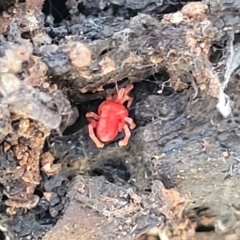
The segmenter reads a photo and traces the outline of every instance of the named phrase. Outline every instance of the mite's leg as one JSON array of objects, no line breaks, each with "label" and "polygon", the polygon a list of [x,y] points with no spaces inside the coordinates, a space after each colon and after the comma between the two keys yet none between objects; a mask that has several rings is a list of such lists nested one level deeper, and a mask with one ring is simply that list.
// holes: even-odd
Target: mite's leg
[{"label": "mite's leg", "polygon": [[127,105],[128,109],[131,105],[133,101],[133,98],[129,96],[128,95],[133,88],[134,86],[132,84],[128,85],[125,89],[120,89],[124,91],[121,92],[121,95],[119,95],[118,100],[121,104],[122,104],[127,101],[128,101]]},{"label": "mite's leg", "polygon": [[133,84],[128,85],[125,89],[125,95],[128,95],[133,88],[134,88]]},{"label": "mite's leg", "polygon": [[130,125],[130,129],[134,129],[136,126],[136,125],[133,120],[132,118],[126,117],[123,119]]},{"label": "mite's leg", "polygon": [[124,97],[125,89],[123,88],[122,87],[119,91],[112,96],[112,100],[116,102],[121,103],[121,99]]},{"label": "mite's leg", "polygon": [[101,142],[99,140],[96,136],[94,132],[94,130],[97,126],[97,122],[93,122],[88,125],[89,135],[92,140],[98,148],[103,148],[104,146],[105,145]]},{"label": "mite's leg", "polygon": [[92,112],[87,112],[86,114],[86,118],[89,118],[87,119],[92,118],[94,119],[97,120],[99,119],[99,117],[96,113]]},{"label": "mite's leg", "polygon": [[127,108],[130,108],[131,104],[132,106],[133,98],[126,95],[121,99],[121,104],[122,104],[127,101],[128,103],[127,104]]},{"label": "mite's leg", "polygon": [[128,144],[131,134],[131,133],[126,123],[123,128],[124,132],[125,132],[125,136],[123,140],[119,141],[119,145],[120,147],[125,146]]}]

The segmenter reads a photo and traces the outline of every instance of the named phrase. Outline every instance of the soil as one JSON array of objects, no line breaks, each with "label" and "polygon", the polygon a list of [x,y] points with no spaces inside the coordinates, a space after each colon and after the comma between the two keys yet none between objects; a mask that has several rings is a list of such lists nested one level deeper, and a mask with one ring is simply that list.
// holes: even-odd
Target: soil
[{"label": "soil", "polygon": [[[0,200],[0,239],[89,239],[164,240],[211,239],[240,240],[239,221],[239,172],[240,166],[238,149],[239,133],[240,88],[239,83],[239,4],[235,1],[222,2],[214,1],[158,1],[154,0],[134,1],[78,1],[74,0],[48,1],[9,1],[1,0],[0,5],[0,123],[1,129]],[[131,138],[127,146],[119,147],[119,141],[124,135],[123,131],[102,149],[97,148],[89,136],[86,113],[90,111],[97,112],[99,104],[108,96],[131,83],[134,87],[130,94],[134,101],[128,112],[138,127],[131,131]]]}]

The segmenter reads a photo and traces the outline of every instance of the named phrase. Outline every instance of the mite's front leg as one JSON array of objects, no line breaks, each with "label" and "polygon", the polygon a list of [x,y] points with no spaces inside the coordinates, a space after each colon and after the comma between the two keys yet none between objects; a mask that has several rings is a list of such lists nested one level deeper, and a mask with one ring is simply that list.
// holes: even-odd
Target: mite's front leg
[{"label": "mite's front leg", "polygon": [[133,98],[129,96],[130,91],[134,88],[133,84],[131,84],[127,86],[124,90],[125,90],[124,95],[122,99],[122,103],[124,103],[125,101],[129,102],[127,104],[127,108],[128,108],[132,105],[133,99]]},{"label": "mite's front leg", "polygon": [[125,88],[121,88],[116,95],[114,99],[115,101],[120,103],[123,104],[127,101],[128,103],[127,102],[127,107],[128,109],[131,105],[133,101],[133,98],[129,96],[128,97],[129,92],[133,89],[134,86],[131,84],[129,85]]},{"label": "mite's front leg", "polygon": [[125,95],[128,95],[133,88],[134,88],[133,84],[129,84],[125,89]]},{"label": "mite's front leg", "polygon": [[97,122],[93,122],[88,125],[89,135],[92,140],[98,148],[103,148],[104,146],[105,145],[101,142],[99,140],[96,136],[94,132],[94,130],[97,126]]},{"label": "mite's front leg", "polygon": [[126,95],[120,100],[118,101],[122,104],[125,104],[123,103],[127,102],[127,108],[130,108],[131,104],[132,106],[133,98]]}]

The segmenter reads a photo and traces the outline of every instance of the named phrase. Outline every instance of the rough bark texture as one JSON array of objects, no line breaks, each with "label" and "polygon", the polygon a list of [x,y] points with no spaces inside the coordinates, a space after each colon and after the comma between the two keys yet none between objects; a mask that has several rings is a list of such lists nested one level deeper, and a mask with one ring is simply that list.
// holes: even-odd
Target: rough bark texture
[{"label": "rough bark texture", "polygon": [[[218,76],[213,72],[208,57],[211,44],[216,37],[221,37],[222,33],[213,25],[209,18],[205,13],[208,7],[200,3],[194,3],[186,6],[179,12],[172,14],[165,15],[162,20],[158,20],[148,15],[141,14],[133,18],[125,24],[124,28],[111,36],[102,40],[90,41],[81,40],[81,37],[74,37],[62,42],[51,55],[48,51],[48,56],[42,52],[43,60],[48,66],[53,75],[65,80],[70,84],[72,88],[78,89],[79,94],[74,89],[71,96],[76,98],[78,95],[81,100],[80,93],[93,92],[100,90],[108,84],[121,82],[130,83],[142,80],[166,67],[172,79],[173,86],[177,89],[181,89],[181,76],[191,71],[196,80],[197,84],[218,82]],[[218,95],[217,88],[214,92],[210,92],[214,95]],[[197,7],[196,11],[193,10]]]},{"label": "rough bark texture", "polygon": [[[104,238],[109,239],[133,239],[145,233],[150,229],[164,224],[165,217],[161,213],[160,209],[165,207],[165,212],[170,211],[172,200],[167,195],[164,198],[165,190],[161,182],[155,182],[153,186],[153,193],[149,196],[136,194],[131,187],[116,187],[116,185],[110,183],[102,177],[98,178],[81,177],[77,177],[69,194],[70,203],[66,210],[65,215],[58,223],[55,228],[46,235],[44,240],[53,239],[100,239]],[[174,199],[177,201],[180,199]]]}]

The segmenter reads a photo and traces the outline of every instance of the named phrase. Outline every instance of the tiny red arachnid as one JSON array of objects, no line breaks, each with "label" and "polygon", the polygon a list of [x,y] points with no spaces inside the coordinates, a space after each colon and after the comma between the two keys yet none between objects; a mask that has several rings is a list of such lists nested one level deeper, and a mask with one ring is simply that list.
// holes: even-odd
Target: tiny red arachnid
[{"label": "tiny red arachnid", "polygon": [[[86,117],[90,123],[88,124],[89,135],[92,140],[98,148],[104,148],[104,143],[112,141],[118,134],[120,132],[123,130],[125,134],[124,140],[119,141],[119,146],[127,146],[131,133],[129,129],[134,129],[136,126],[132,118],[128,117],[128,109],[131,105],[134,99],[128,96],[129,92],[134,88],[132,84],[124,88],[122,88],[115,94],[107,96],[105,101],[100,104],[98,108],[98,114],[91,112],[86,113]],[[127,100],[127,108],[123,105]],[[94,131],[96,128],[96,134]],[[129,124],[128,128],[127,122]]]}]

